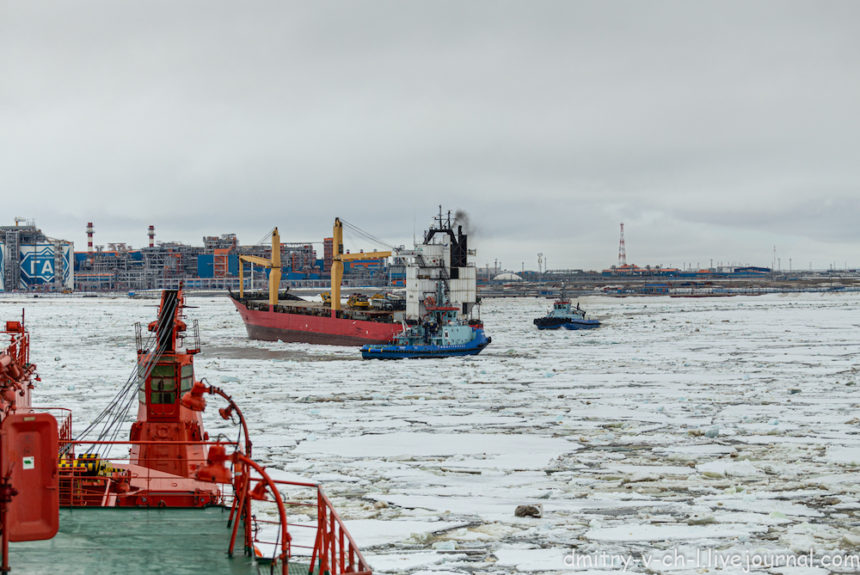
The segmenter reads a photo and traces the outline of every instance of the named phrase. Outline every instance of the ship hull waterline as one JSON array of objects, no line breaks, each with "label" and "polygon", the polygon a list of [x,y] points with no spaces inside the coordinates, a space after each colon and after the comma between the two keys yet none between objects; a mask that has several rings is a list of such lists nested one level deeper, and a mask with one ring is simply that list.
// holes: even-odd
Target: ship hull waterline
[{"label": "ship hull waterline", "polygon": [[382,345],[367,345],[362,347],[361,351],[363,359],[408,359],[439,358],[477,355],[488,345],[492,342],[492,338],[487,337],[480,333],[476,338],[467,344],[442,346],[428,345],[398,345],[394,344]]},{"label": "ship hull waterline", "polygon": [[402,331],[402,324],[369,321],[270,311],[264,311],[248,309],[241,301],[231,298],[244,322],[249,338],[257,340],[344,346],[359,346],[372,343],[389,343],[394,335]]},{"label": "ship hull waterline", "polygon": [[583,321],[579,321],[569,322],[562,325],[563,328],[569,330],[575,330],[592,329],[600,327],[600,322],[595,320],[585,320]]},{"label": "ship hull waterline", "polygon": [[539,330],[556,330],[562,328],[569,330],[573,330],[592,329],[597,328],[601,325],[599,320],[572,320],[565,318],[540,318],[533,321]]}]

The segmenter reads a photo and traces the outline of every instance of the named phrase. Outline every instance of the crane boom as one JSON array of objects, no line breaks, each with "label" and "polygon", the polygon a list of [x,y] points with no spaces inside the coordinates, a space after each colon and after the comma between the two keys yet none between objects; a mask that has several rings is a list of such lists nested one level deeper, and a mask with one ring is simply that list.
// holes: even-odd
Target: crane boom
[{"label": "crane boom", "polygon": [[247,262],[253,265],[258,265],[270,269],[268,288],[269,303],[271,307],[278,304],[278,296],[281,277],[282,273],[281,268],[281,262],[280,239],[278,228],[276,226],[272,233],[272,255],[271,259],[248,255],[239,255],[240,262],[239,269],[240,282],[239,291],[240,298],[244,296],[244,267],[241,262]]},{"label": "crane boom", "polygon": [[272,266],[271,260],[264,258],[256,256],[244,255],[240,255],[239,258],[242,261],[248,262],[262,267],[271,268]]},{"label": "crane boom", "polygon": [[392,255],[392,251],[374,251],[370,252],[363,252],[355,253],[341,254],[341,261],[351,261],[369,259],[373,259],[386,258]]},{"label": "crane boom", "polygon": [[343,274],[343,262],[367,259],[387,258],[392,255],[390,251],[380,251],[353,253],[348,254],[344,253],[343,242],[343,226],[341,220],[336,216],[333,229],[333,251],[331,271],[331,318],[337,317],[337,313],[341,308],[341,285]]}]

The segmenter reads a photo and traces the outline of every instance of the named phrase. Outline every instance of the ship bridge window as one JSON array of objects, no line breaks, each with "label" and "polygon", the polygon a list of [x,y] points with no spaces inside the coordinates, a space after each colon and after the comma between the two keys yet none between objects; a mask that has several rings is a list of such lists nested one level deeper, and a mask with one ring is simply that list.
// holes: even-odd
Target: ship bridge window
[{"label": "ship bridge window", "polygon": [[193,381],[194,377],[193,372],[193,365],[183,365],[181,369],[180,389],[180,393],[184,393],[190,391],[193,385]]},{"label": "ship bridge window", "polygon": [[150,404],[171,404],[176,402],[176,377],[175,370],[173,365],[157,365],[152,370],[150,382]]}]

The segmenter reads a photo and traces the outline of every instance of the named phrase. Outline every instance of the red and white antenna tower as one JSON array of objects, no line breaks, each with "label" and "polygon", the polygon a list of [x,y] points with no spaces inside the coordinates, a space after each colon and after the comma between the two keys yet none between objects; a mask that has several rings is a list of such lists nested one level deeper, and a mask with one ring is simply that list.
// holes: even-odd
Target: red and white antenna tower
[{"label": "red and white antenna tower", "polygon": [[91,254],[93,253],[93,242],[94,228],[92,222],[88,222],[86,230],[88,243],[88,253]]},{"label": "red and white antenna tower", "polygon": [[154,247],[155,230],[154,225],[149,225],[148,229],[149,245],[150,249]]},{"label": "red and white antenna tower", "polygon": [[627,266],[626,256],[626,252],[624,234],[624,226],[623,221],[620,225],[620,236],[618,256],[618,267]]}]

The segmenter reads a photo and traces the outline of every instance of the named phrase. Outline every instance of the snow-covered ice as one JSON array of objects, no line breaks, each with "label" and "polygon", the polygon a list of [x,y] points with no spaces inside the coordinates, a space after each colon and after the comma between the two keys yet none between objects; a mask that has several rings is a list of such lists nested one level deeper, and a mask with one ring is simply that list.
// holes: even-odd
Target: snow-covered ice
[{"label": "snow-covered ice", "polygon": [[[740,570],[710,565],[645,565],[645,558],[703,553],[815,552],[818,564],[754,569],[750,571],[793,574],[837,572],[821,563],[821,557],[858,554],[860,514],[860,422],[857,361],[860,350],[860,295],[847,293],[699,299],[645,298],[582,298],[581,304],[604,325],[590,332],[541,332],[531,324],[550,302],[532,298],[486,300],[481,312],[492,343],[480,356],[437,360],[362,361],[356,349],[250,341],[233,306],[226,297],[189,297],[188,317],[199,320],[203,349],[196,362],[197,375],[230,393],[248,417],[256,457],[276,476],[320,480],[377,573],[468,574],[571,573],[566,556],[632,557],[628,571],[687,573]],[[17,319],[25,306],[32,339],[32,357],[43,380],[34,396],[38,405],[72,407],[77,430],[96,415],[128,377],[135,359],[133,323],[153,320],[157,301],[120,298],[40,298],[0,297],[0,319]],[[236,433],[211,407],[204,417],[211,435]],[[543,516],[518,518],[513,511],[522,504],[542,504]]]}]

